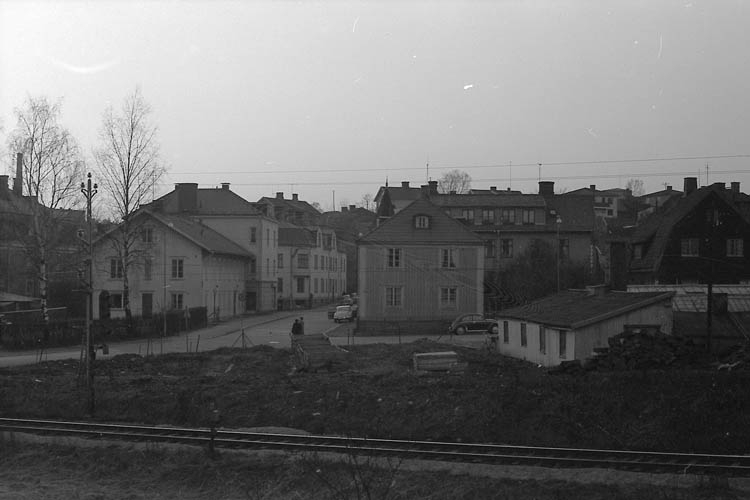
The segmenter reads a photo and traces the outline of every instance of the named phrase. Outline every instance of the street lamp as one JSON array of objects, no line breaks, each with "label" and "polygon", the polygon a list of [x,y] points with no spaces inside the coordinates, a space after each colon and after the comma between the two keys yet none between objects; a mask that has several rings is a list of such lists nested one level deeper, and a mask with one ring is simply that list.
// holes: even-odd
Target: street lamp
[{"label": "street lamp", "polygon": [[557,284],[557,292],[560,293],[560,257],[561,259],[560,250],[560,226],[562,222],[562,219],[558,214],[556,218],[557,239],[556,262]]},{"label": "street lamp", "polygon": [[87,182],[81,182],[81,191],[87,200],[86,211],[88,226],[88,260],[87,267],[88,277],[86,315],[86,363],[89,412],[93,417],[95,409],[94,384],[93,385],[94,374],[91,324],[91,320],[93,312],[93,259],[92,236],[92,199],[97,194],[98,184],[92,184],[92,178],[91,173],[87,173]]}]

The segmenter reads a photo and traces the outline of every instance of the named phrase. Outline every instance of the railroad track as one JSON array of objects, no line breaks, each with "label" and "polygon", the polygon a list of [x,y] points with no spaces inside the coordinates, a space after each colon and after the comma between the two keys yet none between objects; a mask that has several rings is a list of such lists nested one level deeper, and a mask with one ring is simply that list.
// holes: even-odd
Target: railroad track
[{"label": "railroad track", "polygon": [[61,421],[0,418],[0,430],[49,435],[72,436],[108,440],[174,443],[248,450],[270,449],[294,452],[326,452],[414,459],[450,461],[484,464],[520,465],[565,468],[604,468],[654,473],[702,474],[738,477],[750,477],[750,456],[582,449],[418,441],[246,432],[201,428],[189,428]]}]

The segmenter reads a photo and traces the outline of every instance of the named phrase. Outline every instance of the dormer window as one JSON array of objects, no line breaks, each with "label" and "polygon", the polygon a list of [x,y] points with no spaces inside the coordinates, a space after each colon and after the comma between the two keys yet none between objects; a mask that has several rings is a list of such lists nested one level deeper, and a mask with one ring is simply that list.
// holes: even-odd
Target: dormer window
[{"label": "dormer window", "polygon": [[420,229],[426,229],[430,227],[430,220],[429,216],[425,215],[417,215],[414,219],[415,228]]}]

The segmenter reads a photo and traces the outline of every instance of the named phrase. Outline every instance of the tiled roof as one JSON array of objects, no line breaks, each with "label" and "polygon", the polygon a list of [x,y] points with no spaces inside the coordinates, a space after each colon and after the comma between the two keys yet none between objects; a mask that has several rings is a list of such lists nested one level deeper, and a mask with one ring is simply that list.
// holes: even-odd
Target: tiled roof
[{"label": "tiled roof", "polygon": [[[197,190],[197,209],[189,213],[199,215],[260,215],[259,211],[253,207],[251,203],[230,190],[221,188],[201,188]],[[142,207],[149,208],[155,211],[166,213],[179,213],[178,194],[177,189]]]},{"label": "tiled roof", "polygon": [[317,244],[316,238],[313,232],[306,228],[301,227],[288,224],[282,226],[280,222],[279,231],[279,246],[288,246],[301,247],[299,246],[315,247]]},{"label": "tiled roof", "polygon": [[638,198],[645,199],[652,197],[669,196],[682,196],[683,192],[678,190],[670,189],[666,189],[664,190],[658,191],[642,195]]},{"label": "tiled roof", "polygon": [[445,207],[509,207],[532,208],[543,208],[546,206],[544,197],[534,194],[511,194],[500,196],[492,194],[434,194],[430,196],[430,201],[438,206]]},{"label": "tiled roof", "polygon": [[387,188],[392,201],[415,200],[419,199],[421,196],[421,189],[417,187],[383,186],[381,186],[376,194],[375,201],[378,203],[385,189]]},{"label": "tiled roof", "polygon": [[[392,217],[384,221],[376,228],[360,239],[362,243],[435,244],[441,243],[483,245],[483,241],[464,225],[447,215],[440,209],[424,198],[420,198],[407,206]],[[428,229],[416,229],[413,218],[417,215],[427,215],[430,219],[430,225]]]},{"label": "tiled roof", "polygon": [[146,212],[155,219],[183,236],[210,253],[214,253],[244,257],[251,257],[250,253],[239,245],[228,239],[216,231],[196,221],[192,220],[186,216],[159,214]]},{"label": "tiled roof", "polygon": [[[560,227],[560,231],[573,231],[578,230],[585,231],[589,231],[593,230],[596,218],[593,207],[591,196],[559,195],[555,195],[547,199],[548,208],[555,211],[560,217],[562,221]],[[554,225],[554,217],[551,225]]]},{"label": "tiled roof", "polygon": [[505,310],[498,312],[498,320],[508,318],[537,323],[552,327],[573,329],[597,323],[658,302],[670,300],[674,292],[652,292],[636,293],[612,291],[608,291],[600,295],[588,291],[578,290],[569,290],[543,298],[520,307]]},{"label": "tiled roof", "polygon": [[272,205],[276,208],[282,208],[286,210],[290,210],[293,212],[300,212],[307,213],[316,217],[320,215],[320,212],[307,202],[302,200],[284,199],[272,197],[262,197],[257,203],[267,203]]}]

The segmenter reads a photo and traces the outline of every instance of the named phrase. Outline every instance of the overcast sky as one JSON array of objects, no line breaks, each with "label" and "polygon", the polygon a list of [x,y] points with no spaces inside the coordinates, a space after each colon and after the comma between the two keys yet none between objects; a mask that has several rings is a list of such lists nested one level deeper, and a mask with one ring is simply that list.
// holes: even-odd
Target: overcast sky
[{"label": "overcast sky", "polygon": [[[750,28],[750,1],[545,1],[323,2],[259,1],[36,2],[0,0],[0,117],[6,134],[16,125],[13,111],[28,95],[62,99],[62,121],[90,156],[106,105],[119,105],[139,85],[159,128],[162,156],[170,170],[156,194],[171,190],[175,182],[197,182],[203,188],[230,181],[233,191],[252,201],[281,191],[324,206],[359,203],[365,193],[374,194],[387,178],[391,186],[407,179],[416,186],[456,168],[469,172],[477,189],[492,186],[536,192],[540,169],[542,180],[554,180],[556,192],[596,184],[598,188],[624,187],[629,178],[642,178],[647,192],[663,189],[666,182],[681,190],[684,176],[700,176],[700,185],[710,182],[740,181],[744,192],[750,192]],[[3,170],[12,172],[12,156],[2,136]]]}]

